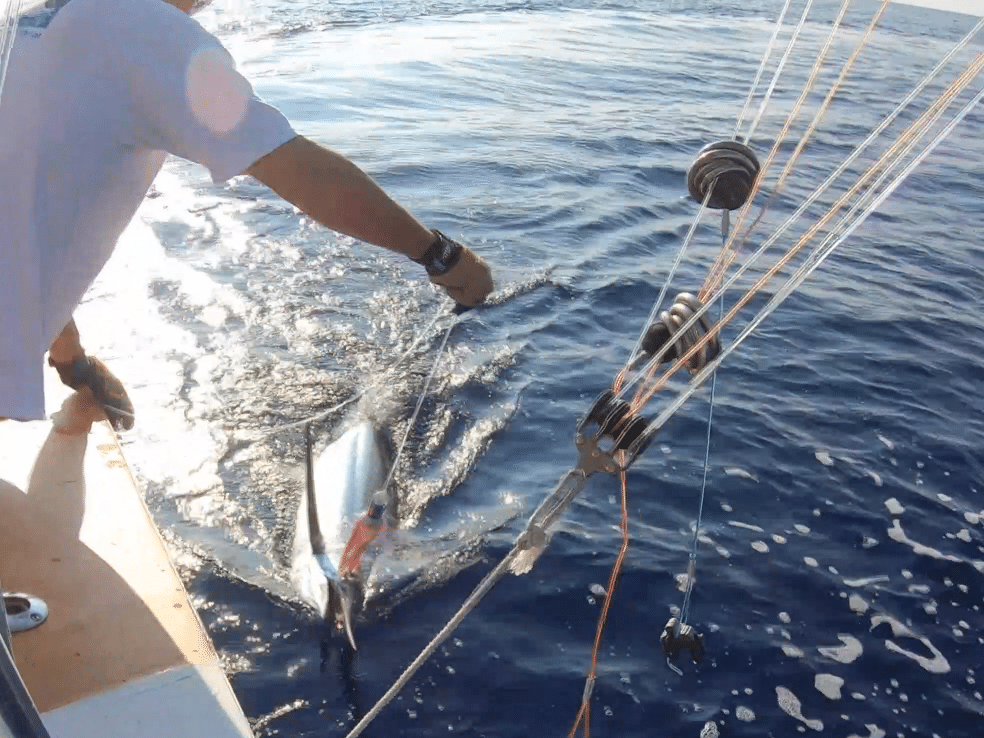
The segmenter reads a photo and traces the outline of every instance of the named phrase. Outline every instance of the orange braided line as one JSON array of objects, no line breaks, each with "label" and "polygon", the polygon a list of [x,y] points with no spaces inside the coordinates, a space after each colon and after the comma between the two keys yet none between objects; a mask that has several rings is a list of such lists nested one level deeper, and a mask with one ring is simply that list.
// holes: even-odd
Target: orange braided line
[{"label": "orange braided line", "polygon": [[[595,680],[601,642],[615,588],[629,545],[626,473],[624,467],[620,473],[622,518],[621,522],[622,544],[611,573],[604,605],[598,621],[588,679]],[[589,738],[590,706],[590,696],[583,704],[568,738],[573,738],[582,720],[584,720],[584,738]],[[619,451],[619,465],[624,465],[624,451]]]},{"label": "orange braided line", "polygon": [[827,224],[853,195],[870,180],[886,163],[886,159],[916,136],[919,128],[940,109],[949,104],[984,67],[984,53],[981,53],[967,68],[929,108],[899,136],[897,140],[830,209],[827,213],[804,234],[796,245],[760,278],[713,327],[692,346],[659,380],[649,387],[645,386],[655,375],[658,365],[648,371],[645,380],[631,403],[631,412],[636,412],[664,386],[671,376],[688,363],[690,358],[719,333],[721,328],[732,320],[740,309],[744,307],[759,290],[822,228]]},{"label": "orange braided line", "polygon": [[[714,275],[714,281],[709,277],[702,289],[702,298],[718,287],[726,272],[746,242],[752,232],[762,219],[781,190],[795,163],[818,126],[830,103],[863,50],[891,0],[884,0],[849,58],[844,64],[838,77],[832,85],[813,120],[793,151],[765,204],[753,222],[746,230],[737,246],[731,249],[718,274]],[[804,89],[779,137],[780,142],[784,137],[793,120],[799,111],[813,85],[833,38],[832,32],[813,69]],[[851,0],[846,0],[835,23],[835,29],[840,23]]]}]

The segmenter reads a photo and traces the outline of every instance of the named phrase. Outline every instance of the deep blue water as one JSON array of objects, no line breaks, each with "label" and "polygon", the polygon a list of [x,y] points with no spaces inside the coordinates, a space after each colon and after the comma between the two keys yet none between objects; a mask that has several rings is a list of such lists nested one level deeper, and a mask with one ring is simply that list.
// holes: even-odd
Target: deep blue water
[{"label": "deep blue water", "polygon": [[[259,431],[313,415],[367,385],[387,385],[395,392],[394,432],[401,432],[447,321],[434,327],[408,370],[392,363],[446,305],[409,262],[315,227],[247,177],[217,187],[191,164],[170,162],[111,268],[128,268],[129,279],[100,282],[78,319],[132,387],[141,421],[126,447],[246,711],[262,736],[337,736],[374,703],[510,545],[531,510],[574,462],[573,425],[623,365],[698,207],[686,195],[686,168],[704,144],[730,135],[782,3],[777,1],[647,2],[278,2],[219,5],[200,19],[226,43],[261,95],[280,107],[302,132],[350,156],[424,221],[472,244],[493,266],[498,288],[490,303],[461,320],[397,477],[407,535],[420,559],[415,577],[369,601],[354,662],[333,649],[321,658],[322,630],[278,590],[300,478],[301,440],[296,430],[262,438]],[[834,736],[973,736],[984,708],[980,685],[984,516],[984,404],[979,393],[984,321],[981,112],[977,111],[725,364],[718,375],[706,501],[691,621],[706,634],[708,660],[679,677],[664,665],[657,636],[683,595],[678,589],[697,512],[706,429],[707,392],[692,398],[628,474],[631,547],[611,608],[592,709],[594,735],[698,737],[711,721],[722,736],[784,736],[817,730],[784,712],[780,694],[796,695],[804,718]],[[617,479],[595,476],[531,575],[505,578],[366,735],[566,736],[579,706],[600,604],[589,587],[606,583],[619,546]],[[769,234],[972,24],[962,16],[892,6],[759,232]],[[818,2],[753,142],[764,159],[830,27],[836,6]],[[717,218],[706,218],[670,292],[697,289],[719,246]],[[853,7],[819,79],[827,86],[861,35],[875,4]],[[128,334],[99,333],[100,320],[123,309],[135,316]],[[336,413],[319,428],[327,439],[344,417]],[[812,114],[827,87],[806,104]]]}]

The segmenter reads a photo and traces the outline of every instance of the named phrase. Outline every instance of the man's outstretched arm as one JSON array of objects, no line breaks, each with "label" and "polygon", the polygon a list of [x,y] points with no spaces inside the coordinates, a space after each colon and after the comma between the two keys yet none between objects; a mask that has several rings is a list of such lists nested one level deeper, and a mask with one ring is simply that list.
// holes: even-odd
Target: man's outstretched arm
[{"label": "man's outstretched arm", "polygon": [[249,168],[248,172],[285,199],[328,228],[415,258],[420,258],[434,240],[434,234],[391,198],[365,173],[348,159],[302,136],[297,136],[260,159]]},{"label": "man's outstretched arm", "polygon": [[441,286],[459,303],[470,306],[480,303],[493,289],[490,272],[484,261],[468,248],[447,239],[426,227],[385,193],[368,175],[348,159],[302,136],[297,136],[255,162],[248,170],[250,174],[324,226],[353,237],[403,254],[425,265],[432,282]]}]

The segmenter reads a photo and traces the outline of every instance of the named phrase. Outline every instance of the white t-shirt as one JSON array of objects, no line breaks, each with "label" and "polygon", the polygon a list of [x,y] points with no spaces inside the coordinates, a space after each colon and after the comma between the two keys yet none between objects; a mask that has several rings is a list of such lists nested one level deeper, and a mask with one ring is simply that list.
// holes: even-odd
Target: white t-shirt
[{"label": "white t-shirt", "polygon": [[257,98],[220,42],[186,14],[162,0],[70,0],[43,29],[23,27],[16,40],[0,105],[0,417],[35,419],[44,418],[43,357],[110,256],[169,153],[205,165],[216,182],[241,174],[254,162],[297,135],[281,113]]}]

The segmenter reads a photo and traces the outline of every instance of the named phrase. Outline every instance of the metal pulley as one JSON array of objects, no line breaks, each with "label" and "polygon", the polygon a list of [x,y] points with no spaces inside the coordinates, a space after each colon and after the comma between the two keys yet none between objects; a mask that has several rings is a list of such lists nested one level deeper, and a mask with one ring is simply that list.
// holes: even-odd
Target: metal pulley
[{"label": "metal pulley", "polygon": [[760,171],[760,165],[753,151],[746,145],[735,141],[727,140],[710,144],[702,149],[688,171],[687,183],[689,192],[692,198],[699,203],[703,203],[709,192],[713,189],[705,207],[713,209],[734,210],[740,208],[747,202]]},{"label": "metal pulley", "polygon": [[[630,403],[617,399],[612,391],[606,390],[598,398],[579,425],[578,434],[583,437],[587,426],[593,424],[597,426],[594,441],[598,441],[603,437],[607,437],[612,443],[609,453],[621,450],[627,450],[644,432],[649,422],[644,418],[630,413]],[[641,453],[641,447],[636,453]]]},{"label": "metal pulley", "polygon": [[689,651],[694,663],[699,663],[703,661],[705,653],[702,635],[696,632],[691,625],[681,623],[678,618],[672,616],[666,624],[660,638],[660,643],[667,658],[668,663],[674,664],[683,652]]},{"label": "metal pulley", "polygon": [[[675,361],[683,356],[711,331],[712,325],[705,313],[685,331],[680,330],[703,307],[703,303],[695,296],[689,293],[679,293],[669,310],[661,313],[658,319],[649,327],[644,335],[641,348],[645,355],[653,356],[670,343],[669,347],[660,359],[660,363]],[[715,334],[708,341],[688,359],[687,368],[693,374],[702,369],[720,353],[721,347],[719,335]]]}]

